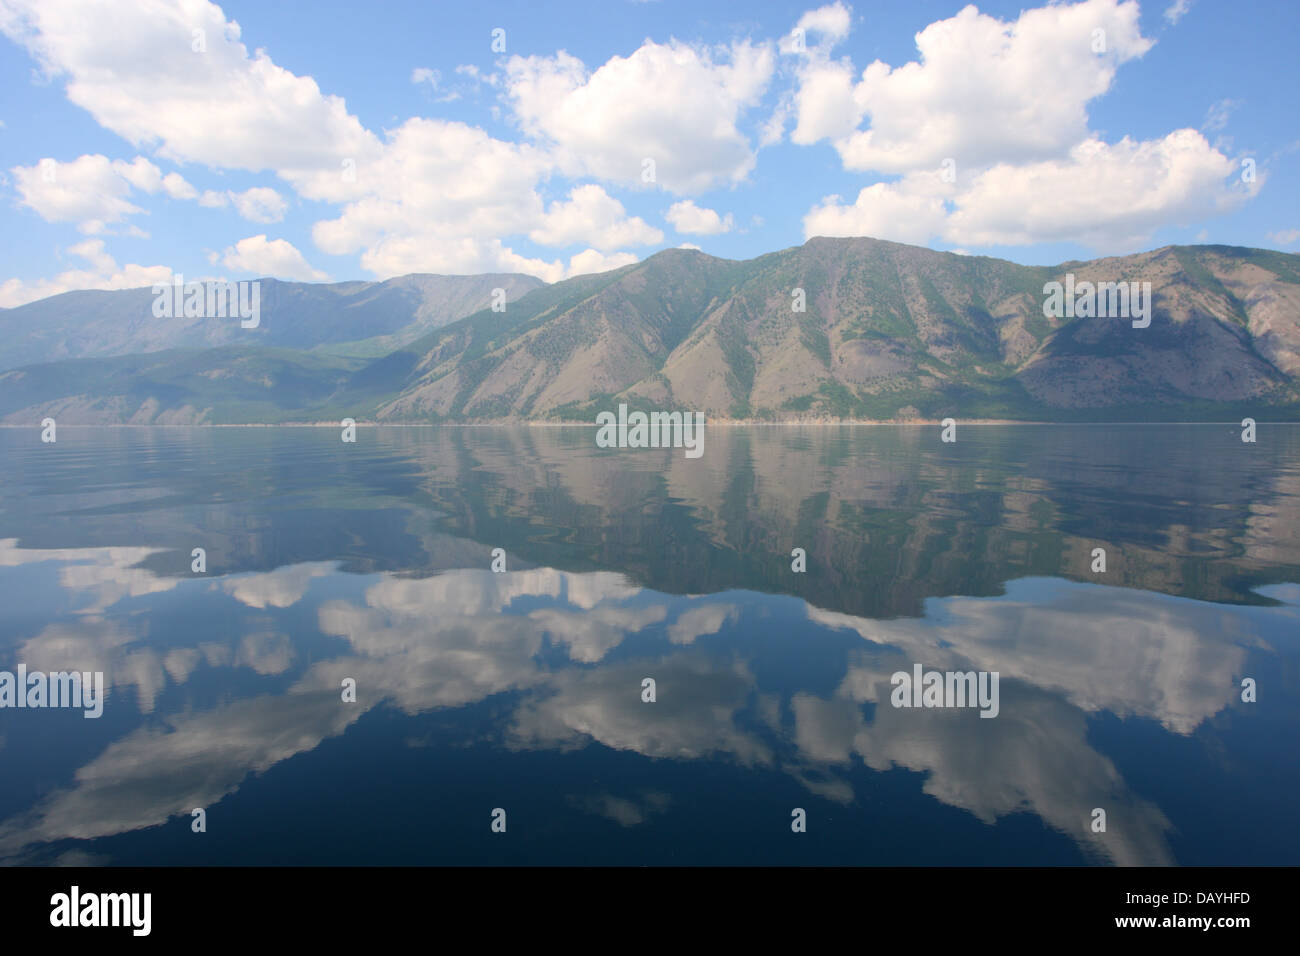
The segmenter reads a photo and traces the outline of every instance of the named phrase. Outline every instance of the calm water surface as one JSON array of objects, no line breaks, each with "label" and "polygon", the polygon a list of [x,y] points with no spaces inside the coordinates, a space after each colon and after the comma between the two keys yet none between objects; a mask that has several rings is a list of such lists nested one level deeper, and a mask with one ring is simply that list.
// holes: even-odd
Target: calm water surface
[{"label": "calm water surface", "polygon": [[[598,450],[592,429],[358,429],[356,444],[342,444],[337,429],[59,429],[56,445],[41,444],[38,429],[0,431],[0,669],[104,671],[109,690],[101,719],[73,710],[0,709],[0,861],[7,863],[197,864],[530,863],[713,864],[1300,864],[1300,696],[1300,429],[1263,425],[1253,446],[1227,426],[963,427],[956,445],[940,444],[937,428],[708,428],[701,459],[670,450]],[[999,672],[1000,711],[891,707],[891,673],[924,669]],[[206,808],[207,833],[191,832],[191,810]],[[807,572],[791,572],[792,548],[806,549]],[[491,832],[492,809],[506,810],[507,833]],[[1093,548],[1106,549],[1107,572],[1091,572]],[[190,571],[195,547],[206,549],[206,574]],[[489,571],[494,548],[505,549],[506,573]],[[791,832],[793,809],[806,811],[807,833]],[[656,702],[641,701],[644,677],[656,680]],[[341,700],[344,679],[356,680],[356,703]],[[1106,810],[1106,832],[1092,832],[1094,808]],[[1242,702],[1243,679],[1256,681],[1256,702]]]}]

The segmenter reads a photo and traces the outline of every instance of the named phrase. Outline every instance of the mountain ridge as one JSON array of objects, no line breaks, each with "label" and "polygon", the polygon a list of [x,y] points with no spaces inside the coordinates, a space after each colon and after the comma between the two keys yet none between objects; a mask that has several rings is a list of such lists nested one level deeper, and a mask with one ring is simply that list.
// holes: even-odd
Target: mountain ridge
[{"label": "mountain ridge", "polygon": [[[509,298],[504,313],[485,308],[439,324],[377,356],[355,349],[271,350],[249,345],[183,351],[172,364],[123,355],[78,367],[75,359],[0,371],[0,422],[30,421],[47,413],[73,420],[220,423],[257,411],[257,422],[353,419],[393,422],[587,421],[622,402],[641,408],[688,408],[716,421],[907,421],[947,417],[1033,421],[1208,417],[1251,411],[1294,416],[1300,405],[1300,256],[1246,247],[1173,245],[1125,256],[1033,267],[868,238],[817,238],[749,260],[719,259],[697,250],[669,249],[619,269],[535,286]],[[1150,282],[1151,326],[1135,329],[1127,319],[1067,318],[1044,314],[1044,285],[1070,274],[1080,282]]]},{"label": "mountain ridge", "polygon": [[72,358],[100,358],[162,351],[170,347],[242,345],[332,350],[349,354],[385,354],[439,326],[490,305],[492,289],[502,288],[511,300],[545,284],[535,277],[511,273],[456,276],[416,273],[374,282],[355,280],[332,283],[305,283],[266,278],[254,280],[261,285],[259,326],[250,330],[223,319],[176,316],[158,320],[152,315],[153,294],[151,286],[120,290],[71,290],[0,312],[0,370]]}]

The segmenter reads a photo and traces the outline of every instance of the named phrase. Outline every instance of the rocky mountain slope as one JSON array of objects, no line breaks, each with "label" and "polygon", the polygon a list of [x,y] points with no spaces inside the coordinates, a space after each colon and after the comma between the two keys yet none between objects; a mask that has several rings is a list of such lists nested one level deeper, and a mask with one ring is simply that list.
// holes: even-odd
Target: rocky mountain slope
[{"label": "rocky mountain slope", "polygon": [[[347,301],[348,319],[331,312],[262,312],[266,345],[286,338],[316,342],[316,353],[246,346],[181,352],[172,359],[113,358],[52,363],[0,372],[0,419],[16,424],[56,413],[87,421],[307,421],[343,417],[389,421],[594,420],[595,412],[618,405],[703,411],[709,419],[809,420],[959,417],[1049,420],[1179,418],[1243,414],[1277,418],[1300,413],[1300,255],[1225,246],[1169,247],[1129,256],[1037,268],[865,238],[819,239],[745,262],[720,259],[692,250],[670,249],[628,267],[511,293],[505,313],[483,310],[439,326],[377,358],[364,358],[384,336],[409,336],[414,326],[391,320],[391,301],[433,277],[396,278],[365,294],[326,293]],[[1152,309],[1145,329],[1128,319],[1044,315],[1044,285],[1068,276],[1075,282],[1150,282]],[[367,348],[329,346],[328,341],[364,329]],[[465,290],[457,306],[428,304],[427,314],[444,315],[474,298]]]},{"label": "rocky mountain slope", "polygon": [[[480,315],[438,330],[398,353],[410,361],[395,398],[376,410],[380,419],[591,417],[616,402],[704,411],[709,418],[903,418],[943,413],[976,417],[1050,415],[1052,411],[1247,403],[1282,406],[1296,401],[1296,375],[1300,370],[1300,256],[1228,247],[1170,247],[1138,255],[1040,268],[868,239],[822,239],[743,263],[720,260],[689,250],[668,250],[623,270],[554,286],[525,298],[506,320],[486,323]],[[1068,274],[1078,282],[1150,282],[1154,305],[1150,326],[1136,329],[1129,319],[1045,317],[1043,285]],[[806,311],[795,311],[796,290],[802,290]],[[395,355],[379,365],[398,372]]]}]

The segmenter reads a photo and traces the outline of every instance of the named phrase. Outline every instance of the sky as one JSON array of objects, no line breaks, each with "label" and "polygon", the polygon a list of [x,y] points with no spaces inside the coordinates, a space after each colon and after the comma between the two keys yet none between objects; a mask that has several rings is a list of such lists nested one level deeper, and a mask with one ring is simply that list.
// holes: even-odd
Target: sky
[{"label": "sky", "polygon": [[529,273],[549,282],[629,264],[676,245],[739,260],[801,244],[813,236],[867,236],[1039,265],[1135,252],[1172,244],[1215,243],[1300,252],[1300,124],[1294,98],[1299,85],[1300,2],[1090,0],[1022,7],[1016,2],[735,3],[706,0],[451,3],[153,0],[0,0],[0,306],[10,307],[69,290],[141,287],[172,278],[371,280],[412,273]]}]

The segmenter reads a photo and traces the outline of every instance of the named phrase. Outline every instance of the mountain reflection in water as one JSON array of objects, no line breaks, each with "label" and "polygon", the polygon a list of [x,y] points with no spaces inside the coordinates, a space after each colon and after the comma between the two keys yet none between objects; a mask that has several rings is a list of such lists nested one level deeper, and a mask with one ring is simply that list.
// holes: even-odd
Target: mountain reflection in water
[{"label": "mountain reflection in water", "polygon": [[[0,859],[10,863],[1126,863],[1300,863],[1300,839],[1290,799],[1299,780],[1295,662],[1300,600],[1300,430],[1262,426],[1258,446],[1244,446],[1228,426],[968,427],[957,445],[940,445],[932,428],[713,428],[702,460],[662,451],[597,450],[590,429],[361,429],[354,447],[328,429],[64,429],[44,448],[25,432],[0,431],[0,599],[0,669],[104,671],[109,692],[101,720],[66,711],[0,710]],[[891,707],[891,673],[929,669],[1000,673],[1000,713]],[[510,814],[505,836],[488,830],[493,807]],[[794,807],[807,808],[808,833],[790,832]],[[190,572],[192,548],[206,548],[207,574]],[[1089,571],[1093,548],[1107,549],[1107,573]],[[190,812],[205,807],[209,832],[191,832]],[[808,572],[792,574],[790,551],[805,548]],[[1258,703],[1242,702],[1241,680],[1258,682]],[[507,572],[488,571],[496,547],[507,551]],[[1107,832],[1091,832],[1093,808],[1106,809]],[[642,678],[655,678],[656,702],[641,701]],[[356,703],[341,701],[343,679],[356,680]]]}]

